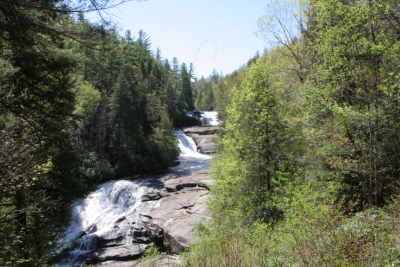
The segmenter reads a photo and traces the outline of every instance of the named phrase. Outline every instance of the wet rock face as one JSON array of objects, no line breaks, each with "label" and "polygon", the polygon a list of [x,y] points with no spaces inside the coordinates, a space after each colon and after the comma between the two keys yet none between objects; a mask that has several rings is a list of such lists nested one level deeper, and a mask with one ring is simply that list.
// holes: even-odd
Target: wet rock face
[{"label": "wet rock face", "polygon": [[[189,246],[196,236],[194,229],[197,223],[209,216],[206,206],[209,196],[207,187],[211,182],[209,170],[203,170],[195,173],[191,176],[185,177],[170,176],[164,183],[164,187],[158,190],[147,193],[142,196],[142,200],[149,204],[152,203],[161,202],[158,207],[146,213],[140,213],[137,221],[127,224],[127,221],[131,221],[132,217],[129,215],[122,217],[115,221],[113,231],[115,235],[111,236],[94,237],[92,241],[96,243],[96,249],[80,254],[76,262],[83,262],[97,266],[103,266],[103,264],[115,264],[109,266],[122,266],[123,261],[129,261],[131,266],[135,266],[136,262],[141,256],[150,242],[154,242],[158,246],[167,246],[166,248],[170,253],[178,254],[184,252]],[[88,232],[82,233],[84,235],[93,235],[97,229],[91,227]],[[128,237],[132,243],[126,244]],[[130,233],[127,235],[122,233]]]},{"label": "wet rock face", "polygon": [[218,144],[216,141],[216,135],[215,133],[221,128],[218,126],[206,126],[204,127],[193,127],[182,129],[183,133],[193,138],[194,142],[195,142],[198,149],[198,152],[208,154],[215,153],[217,146],[218,148]]},{"label": "wet rock face", "polygon": [[204,219],[207,219],[209,214],[205,207],[208,200],[208,190],[205,185],[210,183],[209,170],[204,170],[195,173],[191,176],[172,179],[166,181],[164,190],[169,193],[169,196],[162,199],[159,207],[151,211],[148,215],[150,219],[146,223],[148,229],[152,232],[152,236],[156,236],[163,232],[164,244],[168,244],[168,250],[172,253],[179,253],[184,252],[195,237],[194,229],[197,223]]},{"label": "wet rock face", "polygon": [[[152,241],[149,230],[145,228],[143,221],[149,220],[146,214],[159,205],[159,200],[168,195],[160,192],[164,187],[161,177],[150,177],[136,180],[123,179],[111,181],[101,185],[86,198],[75,202],[72,216],[71,225],[66,233],[62,243],[60,241],[60,253],[56,260],[59,261],[60,266],[81,266],[86,263],[97,263],[110,260],[131,260],[139,257],[143,253],[145,248]],[[176,177],[173,175],[169,175],[165,178]],[[128,248],[131,252],[124,252]]]},{"label": "wet rock face", "polygon": [[[139,178],[135,177],[107,182],[101,185],[85,199],[74,202],[71,222],[60,245],[62,249],[56,260],[60,259],[61,266],[81,266],[86,263],[102,265],[106,262],[118,262],[135,260],[141,256],[148,244],[152,242],[161,247],[168,243],[168,251],[175,253],[182,253],[194,239],[195,234],[193,230],[199,221],[209,216],[205,206],[208,196],[209,170],[201,170],[188,177],[180,177],[179,172],[161,176]],[[193,127],[198,129],[192,130],[192,134],[202,136],[213,135],[218,127]],[[198,156],[195,150],[195,145],[191,141],[187,149],[195,152],[193,158],[203,158]],[[184,167],[192,168],[190,164]],[[206,161],[211,157],[206,156]]]}]

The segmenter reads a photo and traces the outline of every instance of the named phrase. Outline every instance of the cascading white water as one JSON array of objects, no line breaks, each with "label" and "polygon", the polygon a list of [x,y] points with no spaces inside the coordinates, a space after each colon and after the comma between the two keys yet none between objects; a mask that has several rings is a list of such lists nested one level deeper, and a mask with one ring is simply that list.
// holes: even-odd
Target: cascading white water
[{"label": "cascading white water", "polygon": [[[85,262],[80,257],[89,251],[104,247],[116,246],[134,243],[134,236],[136,231],[146,231],[143,227],[141,214],[147,214],[153,209],[159,207],[160,200],[146,201],[142,201],[145,194],[157,192],[162,186],[162,178],[151,177],[153,178],[127,179],[107,182],[98,186],[97,190],[88,195],[85,199],[75,201],[72,206],[72,214],[70,224],[63,237],[59,241],[59,245],[58,252],[64,251],[68,251],[66,256],[59,266],[80,266]],[[169,170],[170,173],[177,173],[181,175],[189,175],[195,171],[208,168],[208,163],[212,156],[199,153],[195,144],[192,138],[185,135],[179,129],[175,133],[181,152],[178,159],[182,164]]]},{"label": "cascading white water", "polygon": [[217,126],[221,124],[221,123],[218,118],[218,112],[212,111],[203,111],[202,116],[202,126]]},{"label": "cascading white water", "polygon": [[218,117],[218,112],[214,111],[188,111],[186,114],[186,116],[191,117],[196,117],[198,122],[199,122],[199,126],[217,126],[221,124],[221,122]]},{"label": "cascading white water", "polygon": [[210,155],[202,154],[197,151],[197,147],[195,143],[191,137],[187,136],[181,131],[177,130],[174,134],[178,141],[178,145],[181,152],[179,157],[190,157],[202,159],[210,159],[211,157]]},{"label": "cascading white water", "polygon": [[85,199],[77,200],[72,206],[72,216],[70,224],[63,237],[59,242],[60,246],[59,251],[66,249],[70,249],[69,257],[62,262],[59,266],[72,266],[81,264],[79,256],[87,251],[103,247],[128,244],[133,243],[134,230],[143,230],[141,219],[141,213],[145,214],[158,207],[160,201],[142,201],[143,195],[153,191],[161,181],[149,178],[148,179],[112,181],[99,185],[97,190],[88,195]]},{"label": "cascading white water", "polygon": [[197,151],[197,147],[192,138],[183,134],[183,132],[179,130],[175,131],[175,135],[178,141],[178,146],[181,151],[180,155],[178,159],[180,163],[179,165],[175,167],[170,169],[170,172],[177,173],[180,175],[185,176],[191,175],[194,172],[200,170],[209,168],[209,162],[212,157],[212,155],[202,154]]},{"label": "cascading white water", "polygon": [[141,185],[141,181],[134,181],[120,180],[118,181],[110,181],[99,186],[97,190],[86,197],[85,199],[76,201],[73,205],[72,210],[72,217],[70,225],[66,233],[65,242],[68,246],[78,244],[81,249],[85,250],[95,248],[87,243],[90,242],[84,233],[92,235],[103,236],[112,231],[116,222],[136,209],[141,203],[141,197],[149,189]]}]

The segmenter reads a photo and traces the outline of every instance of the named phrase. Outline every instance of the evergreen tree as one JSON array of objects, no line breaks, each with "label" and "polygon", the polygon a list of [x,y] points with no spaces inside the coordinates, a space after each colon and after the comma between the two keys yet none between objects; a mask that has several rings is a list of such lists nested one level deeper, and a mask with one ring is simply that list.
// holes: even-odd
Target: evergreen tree
[{"label": "evergreen tree", "polygon": [[221,141],[222,150],[217,153],[215,162],[216,174],[216,182],[214,207],[216,214],[226,215],[237,210],[246,216],[260,217],[265,220],[270,220],[273,215],[264,209],[269,196],[278,180],[277,173],[284,159],[280,153],[280,146],[283,145],[285,135],[280,132],[283,128],[282,122],[279,120],[274,93],[270,87],[269,77],[264,59],[260,59],[249,68],[240,87],[234,87],[231,91],[231,99],[227,111],[228,118],[225,124]]},{"label": "evergreen tree", "polygon": [[181,86],[181,90],[180,95],[182,106],[182,110],[189,111],[194,109],[193,100],[193,94],[192,77],[190,72],[189,72],[185,63],[182,63],[180,72]]}]

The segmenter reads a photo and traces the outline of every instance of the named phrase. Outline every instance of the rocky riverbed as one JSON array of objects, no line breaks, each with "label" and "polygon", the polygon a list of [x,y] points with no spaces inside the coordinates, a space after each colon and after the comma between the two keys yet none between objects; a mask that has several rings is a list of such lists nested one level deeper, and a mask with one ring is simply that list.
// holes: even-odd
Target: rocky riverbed
[{"label": "rocky riverbed", "polygon": [[[203,220],[207,220],[209,214],[206,207],[209,196],[208,186],[212,183],[210,172],[209,170],[202,170],[194,173],[193,175],[185,177],[174,177],[165,181],[163,189],[156,193],[142,196],[147,201],[157,201],[161,198],[159,207],[154,209],[147,214],[142,214],[144,218],[143,222],[149,233],[148,236],[154,241],[160,245],[167,245],[166,250],[172,254],[179,254],[185,251],[195,239],[196,233],[194,229],[197,223]],[[95,256],[99,263],[92,266],[107,266],[111,267],[136,266],[140,266],[139,256],[143,253],[144,247],[136,243],[131,245],[121,246],[102,250],[98,250]],[[179,256],[167,255],[158,260],[157,266],[173,266],[170,264],[179,262]]]},{"label": "rocky riverbed", "polygon": [[[196,224],[203,220],[207,220],[209,215],[206,206],[209,196],[209,186],[212,182],[210,170],[206,169],[195,172],[188,176],[183,177],[176,174],[169,175],[155,191],[142,196],[142,202],[151,203],[158,203],[155,208],[145,214],[141,214],[142,221],[146,234],[135,239],[143,239],[144,244],[134,244],[98,250],[96,259],[97,263],[93,259],[94,266],[122,267],[127,266],[140,266],[140,255],[143,254],[145,248],[150,241],[154,242],[161,246],[166,245],[166,249],[170,254],[158,259],[154,266],[174,266],[174,264],[179,263],[179,254],[187,250],[191,243],[195,241],[196,235],[195,228]],[[217,146],[215,133],[220,128],[217,126],[208,126],[204,127],[190,127],[181,129],[182,132],[191,137],[192,137],[197,147],[197,151],[206,154],[215,153]]]},{"label": "rocky riverbed", "polygon": [[211,182],[209,170],[203,170],[195,173],[191,176],[187,177],[181,177],[168,180],[164,183],[165,187],[162,191],[163,194],[168,194],[168,197],[163,198],[159,207],[151,211],[148,215],[148,219],[145,223],[150,230],[153,236],[162,233],[164,241],[167,241],[169,252],[177,254],[184,252],[195,238],[194,226],[203,219],[207,219],[209,214],[206,208],[206,204],[209,198],[208,187]]}]

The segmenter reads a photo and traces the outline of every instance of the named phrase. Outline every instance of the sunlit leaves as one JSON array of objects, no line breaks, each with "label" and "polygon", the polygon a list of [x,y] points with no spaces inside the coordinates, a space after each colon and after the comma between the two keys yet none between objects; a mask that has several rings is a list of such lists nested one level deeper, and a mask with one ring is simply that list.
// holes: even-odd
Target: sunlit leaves
[{"label": "sunlit leaves", "polygon": [[400,152],[388,143],[397,141],[396,129],[398,109],[398,53],[394,53],[393,47],[398,47],[398,42],[395,34],[397,30],[390,21],[398,14],[389,12],[390,6],[377,1],[338,1],[323,0],[312,2],[309,16],[314,21],[310,29],[315,39],[315,48],[319,60],[314,65],[314,71],[310,76],[311,86],[307,87],[306,91],[313,104],[309,110],[313,123],[318,125],[321,133],[328,139],[324,145],[320,138],[317,151],[326,157],[325,164],[347,187],[344,198],[355,199],[376,205],[382,204],[396,181],[394,173],[399,172],[398,164],[389,158],[397,158]]},{"label": "sunlit leaves", "polygon": [[264,210],[268,193],[273,189],[273,185],[278,185],[275,181],[277,178],[276,173],[279,163],[280,145],[284,135],[280,135],[279,130],[282,126],[278,116],[274,92],[271,90],[267,65],[265,58],[261,58],[249,67],[240,86],[236,86],[231,89],[230,105],[226,108],[227,118],[221,142],[222,150],[217,154],[215,162],[216,174],[216,201],[212,204],[216,206],[217,214],[234,211],[240,211],[249,216],[260,216],[260,219],[269,220],[267,212],[258,214],[258,209]]}]

